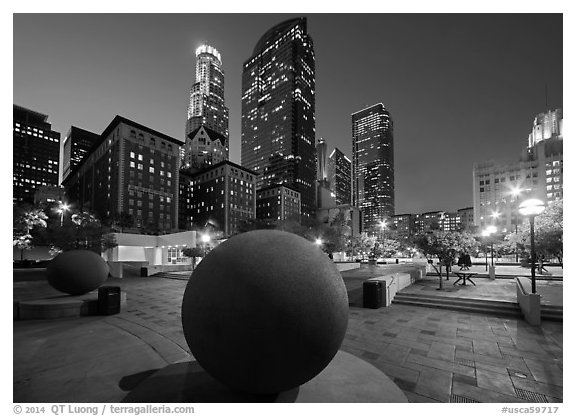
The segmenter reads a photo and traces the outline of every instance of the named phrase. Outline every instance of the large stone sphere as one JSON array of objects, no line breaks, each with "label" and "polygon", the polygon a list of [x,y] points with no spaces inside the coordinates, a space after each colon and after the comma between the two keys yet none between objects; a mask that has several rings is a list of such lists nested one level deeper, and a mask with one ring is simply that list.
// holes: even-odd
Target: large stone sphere
[{"label": "large stone sphere", "polygon": [[58,254],[55,258],[50,261],[46,269],[46,273],[48,282],[52,287],[62,292],[73,295],[81,295],[96,289],[102,285],[107,279],[109,272],[109,268],[106,262],[99,255],[92,251],[84,250],[73,250]]},{"label": "large stone sphere", "polygon": [[348,319],[348,297],[342,277],[333,263],[317,246],[294,234],[272,230],[260,230],[237,235],[212,250],[194,271],[187,285],[182,303],[182,319],[184,334],[193,356],[210,375],[235,390],[259,394],[272,394],[294,388],[312,379],[328,365],[339,349],[346,331]]}]

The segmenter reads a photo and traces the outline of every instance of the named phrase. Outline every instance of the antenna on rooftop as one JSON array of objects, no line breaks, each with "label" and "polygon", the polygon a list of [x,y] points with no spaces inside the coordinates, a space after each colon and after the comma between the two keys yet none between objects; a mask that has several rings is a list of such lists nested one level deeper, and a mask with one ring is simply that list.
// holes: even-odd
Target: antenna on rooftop
[{"label": "antenna on rooftop", "polygon": [[545,84],[545,111],[548,111],[548,99],[547,88],[547,84]]}]

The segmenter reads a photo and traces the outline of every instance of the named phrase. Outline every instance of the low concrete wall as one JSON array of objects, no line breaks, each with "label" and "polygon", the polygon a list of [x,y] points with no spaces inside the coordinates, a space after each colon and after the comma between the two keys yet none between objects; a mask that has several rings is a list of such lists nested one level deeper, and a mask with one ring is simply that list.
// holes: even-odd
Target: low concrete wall
[{"label": "low concrete wall", "polygon": [[338,270],[339,272],[349,270],[356,269],[361,267],[361,264],[359,263],[353,262],[355,263],[335,263]]},{"label": "low concrete wall", "polygon": [[[14,301],[14,320],[31,320],[48,319],[71,318],[77,318],[83,316],[93,316],[99,314],[98,307],[98,293],[95,290],[84,295],[76,296],[69,295],[50,298],[19,301]],[[120,311],[124,311],[127,306],[127,293],[124,291],[120,291]]]},{"label": "low concrete wall", "polygon": [[141,268],[146,269],[146,273],[144,277],[153,275],[157,273],[165,272],[186,271],[192,271],[192,264],[183,264],[181,265],[152,265],[144,266]]},{"label": "low concrete wall", "polygon": [[367,280],[374,281],[380,281],[384,283],[385,293],[383,293],[384,303],[386,307],[390,305],[395,296],[397,292],[413,283],[418,279],[409,273],[395,273],[390,275],[375,277]]},{"label": "low concrete wall", "polygon": [[527,322],[532,325],[540,325],[541,321],[541,298],[539,294],[532,294],[527,289],[531,287],[531,280],[525,277],[516,277],[517,295],[517,301]]}]

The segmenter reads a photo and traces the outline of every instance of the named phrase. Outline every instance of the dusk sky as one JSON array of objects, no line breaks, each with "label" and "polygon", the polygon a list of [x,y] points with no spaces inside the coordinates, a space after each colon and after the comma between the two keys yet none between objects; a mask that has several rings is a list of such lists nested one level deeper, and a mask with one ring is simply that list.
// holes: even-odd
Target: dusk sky
[{"label": "dusk sky", "polygon": [[563,107],[563,14],[126,14],[118,15],[96,14],[15,14],[13,22],[13,103],[48,115],[53,128],[64,136],[71,124],[100,134],[117,113],[166,134],[183,140],[189,91],[194,80],[195,50],[202,42],[213,46],[221,53],[225,75],[225,98],[230,111],[230,160],[240,164],[241,130],[241,85],[242,65],[250,56],[257,41],[271,27],[291,17],[306,16],[316,55],[316,139],[322,137],[328,142],[329,152],[336,146],[351,157],[351,113],[381,101],[390,112],[394,123],[396,214],[441,210],[452,211],[472,205],[472,171],[474,163],[489,159],[508,161],[517,159],[527,142],[534,116],[546,110]]}]

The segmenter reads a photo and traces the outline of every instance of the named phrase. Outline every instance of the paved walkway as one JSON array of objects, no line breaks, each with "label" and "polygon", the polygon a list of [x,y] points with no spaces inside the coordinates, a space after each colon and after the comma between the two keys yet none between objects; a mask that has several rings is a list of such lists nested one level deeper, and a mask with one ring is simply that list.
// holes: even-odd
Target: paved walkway
[{"label": "paved walkway", "polygon": [[[352,307],[346,336],[341,349],[356,355],[385,372],[405,393],[411,402],[560,402],[563,397],[562,323],[544,322],[541,327],[535,328],[520,320],[426,308],[394,305],[376,310]],[[127,292],[128,306],[121,314],[105,317],[88,317],[47,321],[14,321],[14,402],[118,402],[144,377],[169,364],[191,359],[181,328],[180,308],[186,280],[151,278],[110,279],[107,284],[119,285]],[[49,295],[53,290],[43,281],[14,282],[14,296],[21,300]],[[361,279],[346,278],[347,283]],[[362,268],[358,273],[367,273]]]}]

